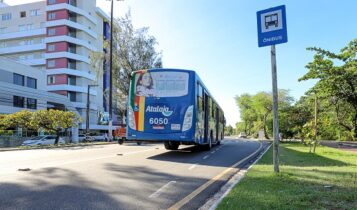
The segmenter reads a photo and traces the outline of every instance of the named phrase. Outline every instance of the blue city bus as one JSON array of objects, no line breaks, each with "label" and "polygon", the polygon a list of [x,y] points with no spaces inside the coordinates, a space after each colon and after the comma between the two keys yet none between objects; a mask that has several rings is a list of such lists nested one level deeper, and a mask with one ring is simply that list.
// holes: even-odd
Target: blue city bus
[{"label": "blue city bus", "polygon": [[223,111],[211,95],[199,77],[195,72],[190,70],[170,69],[151,69],[132,72],[128,98],[127,127],[126,131],[127,139],[138,142],[164,142],[165,148],[169,150],[177,150],[180,145],[199,145],[209,150],[214,145],[220,143],[224,136],[225,117]]}]

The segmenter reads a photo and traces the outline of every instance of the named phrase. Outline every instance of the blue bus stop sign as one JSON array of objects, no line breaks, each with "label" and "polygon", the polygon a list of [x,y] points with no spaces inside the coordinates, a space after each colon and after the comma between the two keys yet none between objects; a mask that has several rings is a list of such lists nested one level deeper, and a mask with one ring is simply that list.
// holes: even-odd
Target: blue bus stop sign
[{"label": "blue bus stop sign", "polygon": [[256,12],[257,14],[258,38],[258,46],[261,47],[279,44],[288,42],[287,31],[286,14],[285,5],[276,7]]}]

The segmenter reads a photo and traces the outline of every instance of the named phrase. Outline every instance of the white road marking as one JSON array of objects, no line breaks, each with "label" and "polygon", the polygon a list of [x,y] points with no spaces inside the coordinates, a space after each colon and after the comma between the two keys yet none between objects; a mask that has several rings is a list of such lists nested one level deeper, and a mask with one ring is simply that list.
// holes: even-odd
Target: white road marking
[{"label": "white road marking", "polygon": [[205,159],[206,159],[210,156],[208,155],[207,155],[202,158]]},{"label": "white road marking", "polygon": [[156,198],[160,196],[165,190],[169,188],[170,185],[176,183],[176,181],[171,181],[169,182],[163,186],[155,192],[148,197],[151,198]]},{"label": "white road marking", "polygon": [[211,154],[213,154],[217,151],[212,151]]},{"label": "white road marking", "polygon": [[196,167],[197,167],[198,164],[197,163],[192,165],[188,168],[188,170],[192,170]]}]

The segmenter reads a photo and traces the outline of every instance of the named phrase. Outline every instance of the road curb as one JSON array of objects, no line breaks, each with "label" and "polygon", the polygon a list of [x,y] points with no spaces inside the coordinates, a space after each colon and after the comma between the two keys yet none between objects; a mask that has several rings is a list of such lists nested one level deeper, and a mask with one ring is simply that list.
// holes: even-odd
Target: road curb
[{"label": "road curb", "polygon": [[117,144],[117,142],[115,141],[111,142],[104,142],[100,143],[82,144],[64,145],[60,145],[55,147],[53,146],[47,146],[31,148],[0,148],[0,152],[16,151],[33,150],[50,149],[70,148],[73,147],[86,147],[91,146],[106,145]]},{"label": "road curb", "polygon": [[223,198],[227,196],[229,192],[233,189],[233,187],[237,185],[245,175],[246,172],[262,158],[264,154],[268,151],[272,144],[270,144],[270,145],[266,147],[264,151],[259,154],[257,159],[246,169],[242,169],[238,171],[235,175],[233,175],[225,185],[221,187],[221,189],[212,197],[202,206],[198,209],[201,210],[207,210],[207,209],[211,210],[215,210],[219,204],[223,199]]}]

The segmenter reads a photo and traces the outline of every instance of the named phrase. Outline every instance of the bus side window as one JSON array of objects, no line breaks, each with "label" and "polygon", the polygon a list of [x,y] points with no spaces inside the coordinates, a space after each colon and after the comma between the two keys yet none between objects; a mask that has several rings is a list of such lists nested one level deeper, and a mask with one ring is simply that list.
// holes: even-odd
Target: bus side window
[{"label": "bus side window", "polygon": [[205,101],[207,100],[205,98],[206,96],[203,89],[202,87],[202,110],[205,111],[207,106],[206,105]]},{"label": "bus side window", "polygon": [[210,114],[211,117],[213,117],[213,112],[212,114],[213,108],[213,101],[211,97],[209,97],[209,110],[208,110]]},{"label": "bus side window", "polygon": [[202,87],[197,81],[197,103],[198,109],[199,111],[203,111],[203,106],[202,91]]}]

